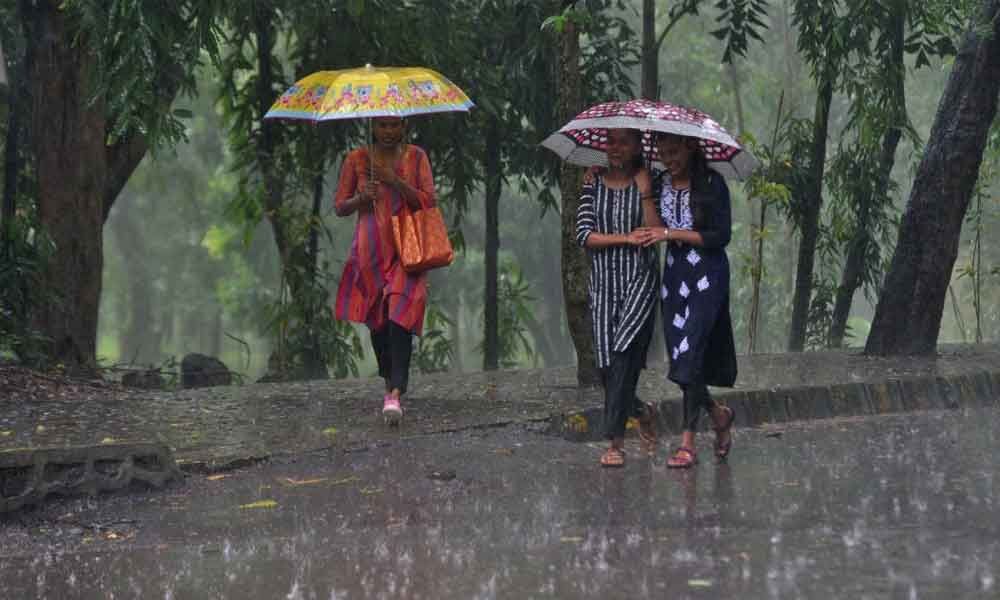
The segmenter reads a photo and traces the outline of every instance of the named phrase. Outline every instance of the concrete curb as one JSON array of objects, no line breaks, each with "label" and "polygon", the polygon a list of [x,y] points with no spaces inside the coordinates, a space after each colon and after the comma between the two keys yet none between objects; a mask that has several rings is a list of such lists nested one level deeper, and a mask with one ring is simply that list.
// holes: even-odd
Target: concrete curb
[{"label": "concrete curb", "polygon": [[83,494],[95,495],[101,492],[120,490],[138,482],[158,488],[181,476],[171,452],[165,445],[152,443],[116,443],[85,447],[16,449],[0,452],[0,514],[14,511],[26,506],[39,504],[52,495],[69,496]]},{"label": "concrete curb", "polygon": [[[1000,369],[945,376],[901,377],[872,382],[854,382],[816,386],[800,385],[748,390],[714,390],[713,397],[735,410],[737,427],[757,427],[788,422],[839,417],[902,413],[914,411],[990,407],[1000,406]],[[602,439],[603,406],[597,406],[579,411],[552,416],[547,432],[572,441],[594,441]],[[681,433],[682,407],[678,398],[659,401],[659,431],[674,434]],[[702,419],[702,427],[708,430],[707,419]],[[629,430],[634,429],[634,423],[629,423]]]}]

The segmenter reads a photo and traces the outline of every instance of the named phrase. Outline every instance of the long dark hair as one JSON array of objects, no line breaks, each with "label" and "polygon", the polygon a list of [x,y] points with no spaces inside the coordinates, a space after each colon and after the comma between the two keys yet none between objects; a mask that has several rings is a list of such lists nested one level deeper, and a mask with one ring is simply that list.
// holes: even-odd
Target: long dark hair
[{"label": "long dark hair", "polygon": [[664,138],[672,138],[693,146],[688,165],[690,180],[690,187],[689,202],[695,229],[701,229],[705,223],[706,204],[711,202],[713,198],[712,183],[712,172],[696,138],[668,133],[658,133],[655,138],[654,143]]}]

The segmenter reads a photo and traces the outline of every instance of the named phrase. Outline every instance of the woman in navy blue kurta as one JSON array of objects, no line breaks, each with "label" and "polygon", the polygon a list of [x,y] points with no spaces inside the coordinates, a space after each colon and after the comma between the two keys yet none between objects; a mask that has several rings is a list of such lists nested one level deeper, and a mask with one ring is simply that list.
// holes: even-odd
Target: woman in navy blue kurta
[{"label": "woman in navy blue kurta", "polygon": [[731,447],[731,430],[734,414],[730,408],[717,403],[709,395],[707,385],[731,387],[736,379],[736,360],[729,306],[730,269],[725,247],[731,239],[731,214],[729,192],[722,175],[709,171],[697,145],[697,140],[661,133],[657,138],[657,150],[666,169],[657,181],[660,217],[667,228],[646,231],[645,236],[649,244],[665,242],[667,246],[661,290],[664,332],[670,363],[669,379],[681,386],[684,396],[684,422],[681,444],[668,461],[668,467],[685,468],[696,463],[695,436],[701,411],[706,411],[713,419],[716,436],[715,452],[718,459],[726,459]]}]

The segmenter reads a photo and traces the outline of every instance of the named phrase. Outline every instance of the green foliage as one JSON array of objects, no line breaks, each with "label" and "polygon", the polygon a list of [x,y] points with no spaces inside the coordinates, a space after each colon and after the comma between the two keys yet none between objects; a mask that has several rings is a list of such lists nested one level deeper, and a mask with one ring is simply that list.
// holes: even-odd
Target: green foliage
[{"label": "green foliage", "polygon": [[221,31],[218,18],[226,3],[219,0],[182,0],[174,2],[150,2],[142,0],[117,0],[110,2],[95,0],[66,0],[61,8],[75,18],[78,39],[92,48],[96,63],[92,92],[95,98],[104,98],[110,122],[107,141],[113,144],[131,134],[144,135],[152,148],[169,147],[184,137],[183,114],[168,110],[177,92],[190,94],[195,92],[195,71],[202,63],[203,56],[218,57]]},{"label": "green foliage", "polygon": [[43,295],[47,293],[42,277],[45,264],[54,249],[51,242],[26,215],[22,214],[1,225],[0,238],[0,359],[5,355],[13,355],[21,362],[38,365],[44,358],[44,344],[48,341],[34,329],[32,322],[34,317],[33,308],[41,302]]},{"label": "green foliage", "polygon": [[454,359],[454,344],[447,331],[455,324],[436,304],[429,303],[426,313],[423,334],[418,340],[416,349],[413,356],[413,362],[422,373],[429,373],[442,372],[449,369]]},{"label": "green foliage", "polygon": [[304,273],[298,273],[303,280],[293,302],[286,294],[264,308],[265,330],[276,340],[275,361],[279,367],[279,374],[289,379],[307,379],[323,376],[323,370],[316,371],[318,366],[331,366],[335,378],[359,377],[358,359],[363,353],[360,337],[350,323],[334,319],[327,302],[332,290],[330,277],[311,281]]},{"label": "green foliage", "polygon": [[834,301],[837,288],[836,284],[831,278],[815,277],[813,281],[813,290],[810,302],[807,324],[805,347],[811,350],[818,350],[828,347],[828,333],[833,316]]},{"label": "green foliage", "polygon": [[764,21],[767,15],[768,0],[717,0],[715,7],[720,13],[716,20],[723,25],[710,33],[715,37],[725,43],[725,49],[722,60],[723,63],[732,63],[736,56],[745,56],[751,39],[763,43],[762,31],[768,27]]},{"label": "green foliage", "polygon": [[[498,293],[499,319],[499,363],[502,368],[513,368],[525,360],[532,362],[536,360],[536,355],[529,337],[528,324],[533,321],[531,306],[535,299],[530,294],[529,287],[520,268],[510,261],[505,261],[500,270]],[[484,349],[480,343],[479,350]]]}]

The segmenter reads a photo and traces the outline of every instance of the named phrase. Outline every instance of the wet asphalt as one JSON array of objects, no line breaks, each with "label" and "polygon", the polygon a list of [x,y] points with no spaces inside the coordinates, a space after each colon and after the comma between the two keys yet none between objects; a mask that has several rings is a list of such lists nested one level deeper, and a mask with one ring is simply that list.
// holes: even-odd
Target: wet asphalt
[{"label": "wet asphalt", "polygon": [[717,465],[711,458],[711,436],[699,436],[700,464],[690,471],[666,470],[667,440],[650,459],[631,440],[625,469],[603,471],[597,464],[603,446],[569,442],[523,426],[399,438],[362,451],[319,452],[211,476],[195,474],[165,490],[60,500],[0,520],[0,598],[244,599],[461,598],[1000,598],[1000,411],[972,410],[794,423],[778,428],[738,430],[729,464]]}]

